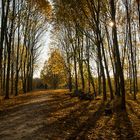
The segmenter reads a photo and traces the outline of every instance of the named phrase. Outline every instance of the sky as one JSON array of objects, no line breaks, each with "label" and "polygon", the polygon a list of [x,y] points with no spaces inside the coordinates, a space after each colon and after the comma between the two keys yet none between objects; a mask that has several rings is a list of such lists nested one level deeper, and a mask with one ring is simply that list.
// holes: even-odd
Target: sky
[{"label": "sky", "polygon": [[[38,67],[35,71],[33,77],[34,78],[40,78],[40,73],[44,65],[44,63],[48,58],[49,49],[49,45],[51,40],[50,38],[51,34],[50,36],[51,32],[50,34],[51,27],[50,25],[48,31],[44,34],[40,40],[41,44],[43,41],[43,43],[40,49],[41,49],[41,53],[39,57],[38,66]],[[49,4],[52,4],[52,1],[51,0],[47,0],[51,3]]]},{"label": "sky", "polygon": [[49,59],[48,58],[49,46],[50,40],[51,42],[50,35],[50,30],[49,30],[45,33],[44,34],[41,38],[40,40],[40,44],[41,42],[42,44],[39,51],[41,51],[40,56],[39,54],[38,62],[37,63],[38,67],[35,71],[33,77],[35,78],[39,78],[40,77],[40,73],[44,65],[45,60]]}]

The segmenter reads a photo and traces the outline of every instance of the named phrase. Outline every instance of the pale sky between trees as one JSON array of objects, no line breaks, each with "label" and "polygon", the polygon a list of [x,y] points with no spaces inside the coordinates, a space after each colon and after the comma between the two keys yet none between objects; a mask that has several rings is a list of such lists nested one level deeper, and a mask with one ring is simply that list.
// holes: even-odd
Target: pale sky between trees
[{"label": "pale sky between trees", "polygon": [[40,76],[40,72],[43,66],[45,61],[48,57],[49,46],[50,40],[50,31],[49,30],[45,33],[44,34],[40,41],[42,44],[41,49],[40,47],[41,54],[39,55],[38,62],[38,67],[35,71],[34,74],[34,78],[39,78]]}]

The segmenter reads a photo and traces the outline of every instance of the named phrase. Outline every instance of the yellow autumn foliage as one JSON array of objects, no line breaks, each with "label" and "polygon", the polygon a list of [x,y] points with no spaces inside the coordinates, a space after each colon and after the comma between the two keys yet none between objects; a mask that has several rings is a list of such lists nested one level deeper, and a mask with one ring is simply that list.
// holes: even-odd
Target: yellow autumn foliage
[{"label": "yellow autumn foliage", "polygon": [[55,49],[57,50],[53,50],[50,55],[49,59],[44,64],[43,70],[41,72],[41,77],[45,83],[46,84],[51,88],[55,88],[62,87],[66,85],[66,73],[65,62],[60,52],[58,51],[60,50]]}]

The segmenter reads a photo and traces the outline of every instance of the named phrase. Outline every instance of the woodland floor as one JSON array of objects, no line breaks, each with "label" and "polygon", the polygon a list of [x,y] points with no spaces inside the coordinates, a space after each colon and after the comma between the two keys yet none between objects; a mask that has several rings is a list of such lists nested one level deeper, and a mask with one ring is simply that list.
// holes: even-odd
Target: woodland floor
[{"label": "woodland floor", "polygon": [[57,90],[53,91],[49,90],[50,91],[38,91],[31,93],[26,94],[28,95],[21,95],[8,100],[3,101],[1,98],[0,103],[0,140],[140,140],[140,98],[134,102],[130,97],[127,100],[127,108],[126,112],[121,112],[118,108],[113,106],[113,114],[109,116],[105,116],[104,111],[104,104],[100,98],[90,101],[79,100],[76,96],[72,98],[68,95],[66,90]]}]

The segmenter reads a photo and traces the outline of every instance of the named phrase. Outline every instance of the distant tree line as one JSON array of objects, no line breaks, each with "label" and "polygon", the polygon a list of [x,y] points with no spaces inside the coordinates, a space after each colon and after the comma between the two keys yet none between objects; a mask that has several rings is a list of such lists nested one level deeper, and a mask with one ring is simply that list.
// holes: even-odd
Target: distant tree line
[{"label": "distant tree line", "polygon": [[66,87],[67,83],[67,75],[66,64],[64,59],[63,56],[59,50],[54,47],[55,48],[50,49],[50,54],[48,60],[45,61],[43,69],[41,70],[40,77],[42,80],[45,87],[46,84],[47,88],[57,89],[58,88],[62,88]]}]

